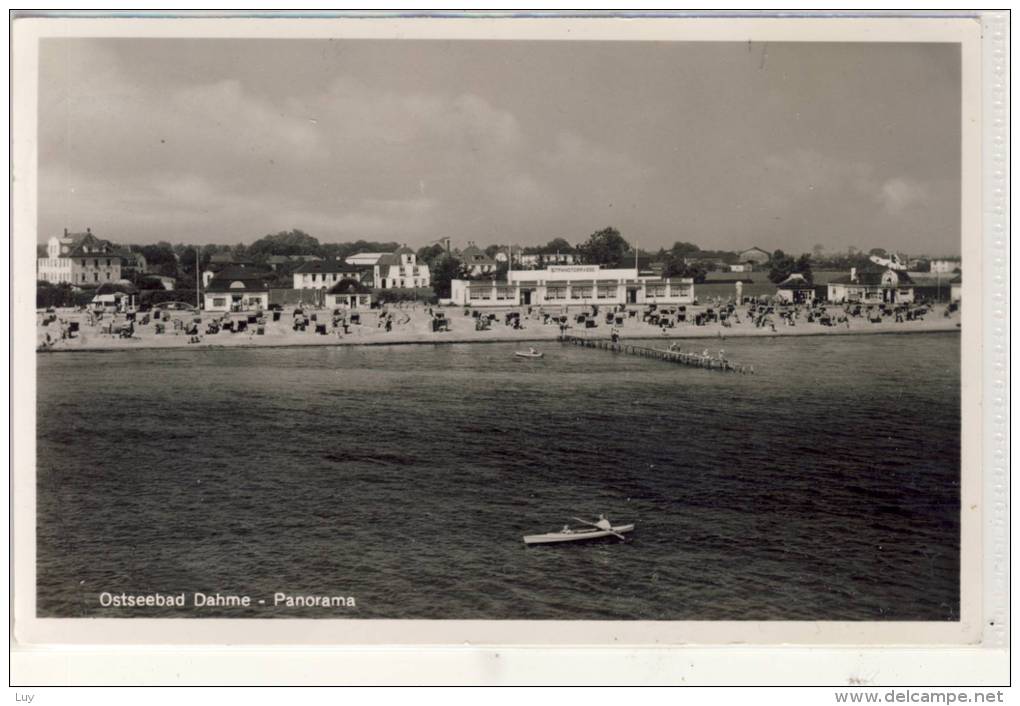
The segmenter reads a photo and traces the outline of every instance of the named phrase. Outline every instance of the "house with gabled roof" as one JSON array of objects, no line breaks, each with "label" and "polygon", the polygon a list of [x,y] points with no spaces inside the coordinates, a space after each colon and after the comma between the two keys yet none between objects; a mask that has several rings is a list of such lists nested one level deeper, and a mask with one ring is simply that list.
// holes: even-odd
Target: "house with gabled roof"
[{"label": "house with gabled roof", "polygon": [[907,272],[888,268],[851,268],[849,274],[830,280],[827,284],[827,301],[838,303],[855,302],[867,304],[898,303],[910,303],[914,301],[914,287],[912,279]]},{"label": "house with gabled roof", "polygon": [[350,264],[370,266],[372,270],[371,282],[373,286],[380,289],[403,288],[422,288],[430,286],[431,282],[430,272],[428,264],[418,263],[416,253],[405,245],[390,253],[359,253],[348,257],[346,261]]},{"label": "house with gabled roof", "polygon": [[468,246],[461,251],[460,255],[460,259],[472,276],[480,276],[494,272],[497,268],[497,262],[474,244],[474,242],[469,242]]},{"label": "house with gabled roof", "polygon": [[97,238],[88,227],[84,233],[69,233],[66,228],[62,237],[54,236],[48,240],[46,256],[37,259],[37,278],[54,283],[67,283],[77,287],[97,287],[101,284],[121,280],[122,251],[110,241]]},{"label": "house with gabled roof", "polygon": [[269,305],[269,285],[266,273],[261,273],[249,268],[235,266],[226,268],[215,274],[204,289],[204,307],[206,311],[216,311],[227,312],[234,311],[267,310]]},{"label": "house with gabled roof", "polygon": [[330,308],[336,308],[345,307],[350,309],[365,308],[371,308],[371,289],[355,279],[349,278],[341,280],[327,291],[325,295],[325,307]]},{"label": "house with gabled roof", "polygon": [[777,298],[781,301],[792,303],[804,303],[813,301],[815,294],[814,285],[807,280],[803,274],[797,273],[792,273],[785,279],[777,284]]}]

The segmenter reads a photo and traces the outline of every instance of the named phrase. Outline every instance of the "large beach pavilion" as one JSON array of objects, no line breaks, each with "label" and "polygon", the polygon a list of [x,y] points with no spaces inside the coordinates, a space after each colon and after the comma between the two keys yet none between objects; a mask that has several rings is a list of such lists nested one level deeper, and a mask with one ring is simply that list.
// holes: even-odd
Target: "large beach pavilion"
[{"label": "large beach pavilion", "polygon": [[451,301],[457,305],[484,307],[546,305],[576,305],[675,304],[694,304],[694,281],[689,278],[665,278],[640,274],[638,268],[604,269],[597,265],[573,265],[569,266],[553,266],[539,270],[508,271],[505,279],[452,280],[451,285]]}]

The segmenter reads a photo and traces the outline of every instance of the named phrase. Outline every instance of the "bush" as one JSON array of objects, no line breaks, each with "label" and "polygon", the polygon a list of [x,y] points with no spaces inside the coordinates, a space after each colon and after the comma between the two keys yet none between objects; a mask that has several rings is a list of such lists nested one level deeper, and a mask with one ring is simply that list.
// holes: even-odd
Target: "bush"
[{"label": "bush", "polygon": [[434,304],[438,303],[438,298],[431,287],[423,288],[406,288],[372,289],[372,303],[380,305],[409,301],[420,301],[425,303]]},{"label": "bush", "polygon": [[37,308],[45,309],[51,307],[68,307],[74,305],[74,295],[71,286],[65,283],[57,285],[53,285],[48,282],[42,281],[37,283],[37,289],[36,304]]},{"label": "bush", "polygon": [[144,290],[139,293],[139,304],[151,306],[162,303],[169,302],[183,302],[188,304],[194,306],[196,302],[195,290],[161,290]]},{"label": "bush", "polygon": [[91,304],[93,299],[96,295],[96,289],[82,289],[74,292],[72,299],[72,305],[76,307],[87,306]]}]

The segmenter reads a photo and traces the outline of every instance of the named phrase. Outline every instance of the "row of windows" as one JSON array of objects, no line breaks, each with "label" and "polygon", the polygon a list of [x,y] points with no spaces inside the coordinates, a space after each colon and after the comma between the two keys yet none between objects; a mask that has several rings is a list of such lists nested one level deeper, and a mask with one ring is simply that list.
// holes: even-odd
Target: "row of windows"
[{"label": "row of windows", "polygon": [[[582,300],[592,298],[592,286],[575,286],[570,289],[568,298],[568,288],[564,286],[556,287],[547,285],[545,297],[547,301],[565,300],[569,299]],[[619,288],[615,286],[598,286],[597,291],[597,299],[612,299],[618,296]],[[646,297],[666,297],[669,290],[665,285],[652,285],[646,287]],[[481,300],[491,299],[491,289],[487,288],[478,289],[473,287],[469,291],[470,299]],[[514,288],[496,288],[496,299],[514,299],[516,295]],[[674,296],[690,295],[690,290],[686,287],[676,287],[671,291]]]}]

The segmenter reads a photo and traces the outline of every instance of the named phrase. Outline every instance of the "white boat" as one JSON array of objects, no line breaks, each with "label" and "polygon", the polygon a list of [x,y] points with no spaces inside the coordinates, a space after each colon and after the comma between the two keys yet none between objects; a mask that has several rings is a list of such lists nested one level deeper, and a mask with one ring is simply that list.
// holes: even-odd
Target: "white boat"
[{"label": "white boat", "polygon": [[542,358],[544,354],[533,349],[527,351],[516,351],[514,356],[525,358]]},{"label": "white boat", "polygon": [[533,535],[525,535],[523,538],[525,545],[544,544],[581,541],[621,535],[634,530],[635,524],[613,526],[609,531],[596,528],[573,529],[567,528],[557,532]]}]

